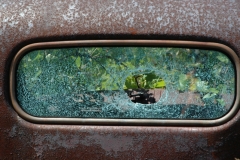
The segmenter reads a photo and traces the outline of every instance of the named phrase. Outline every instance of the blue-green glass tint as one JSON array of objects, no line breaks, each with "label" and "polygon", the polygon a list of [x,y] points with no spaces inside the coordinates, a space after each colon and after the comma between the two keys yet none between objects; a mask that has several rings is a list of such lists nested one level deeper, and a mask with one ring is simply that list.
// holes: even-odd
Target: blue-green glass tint
[{"label": "blue-green glass tint", "polygon": [[[182,48],[144,47],[82,47],[80,48],[50,49],[31,51],[24,56],[19,63],[17,70],[16,96],[19,104],[25,112],[31,115],[39,117],[68,117],[91,118],[121,118],[166,119],[215,119],[220,117],[227,113],[233,104],[235,93],[235,73],[234,66],[229,58],[224,54],[219,51]],[[136,95],[139,98],[145,98],[145,101],[138,100],[131,98]],[[152,98],[153,102],[152,104],[148,98]],[[155,97],[150,95],[157,95],[158,98]]]}]

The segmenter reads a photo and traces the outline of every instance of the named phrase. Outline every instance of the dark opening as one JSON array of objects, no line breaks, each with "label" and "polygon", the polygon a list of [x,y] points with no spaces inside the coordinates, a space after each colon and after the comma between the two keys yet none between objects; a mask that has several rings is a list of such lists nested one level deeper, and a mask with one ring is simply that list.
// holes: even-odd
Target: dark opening
[{"label": "dark opening", "polygon": [[131,75],[127,77],[125,83],[125,87],[124,85],[125,90],[132,102],[136,103],[147,104],[157,103],[166,87],[164,80],[161,77],[157,76],[154,72],[150,72],[150,73],[139,74],[135,75]]}]

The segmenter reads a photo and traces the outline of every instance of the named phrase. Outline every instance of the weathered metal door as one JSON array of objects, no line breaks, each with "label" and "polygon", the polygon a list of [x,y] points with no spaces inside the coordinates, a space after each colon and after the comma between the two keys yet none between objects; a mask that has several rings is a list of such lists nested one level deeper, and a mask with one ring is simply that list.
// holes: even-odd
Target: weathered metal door
[{"label": "weathered metal door", "polygon": [[[79,0],[43,1],[24,0],[16,1],[0,1],[0,151],[0,159],[236,159],[240,158],[240,139],[239,82],[240,28],[240,1],[236,0],[226,1],[211,1],[165,0],[139,1],[121,0],[117,1],[107,0],[96,1],[92,0]],[[56,102],[64,101],[64,105],[51,105],[55,94],[64,95],[66,90],[72,90],[69,85],[61,91],[58,86],[56,90],[51,88],[55,78],[41,77],[45,72],[42,66],[48,69],[47,75],[56,76],[61,83],[76,84],[69,82],[75,78],[65,74],[76,69],[73,75],[84,74],[85,81],[78,82],[78,86],[83,85],[88,91],[76,93],[77,97],[73,97],[69,99],[59,98]],[[98,83],[92,80],[107,75],[112,75],[113,70],[117,77],[113,76],[114,82],[118,81],[126,85],[109,87],[103,86],[105,80]],[[151,82],[145,77],[152,77],[150,89],[153,84],[158,90],[139,90]],[[102,112],[102,103],[106,103],[110,106],[115,105],[103,115],[97,113]],[[64,57],[71,49],[80,53],[72,53],[69,59],[55,60],[60,57]],[[179,56],[182,52],[184,56],[192,55],[184,59],[184,63],[172,55]],[[131,79],[136,81],[135,88],[127,90]],[[87,98],[91,108],[81,108],[80,104],[85,103]],[[180,110],[172,104],[173,100],[180,104],[185,103]],[[121,113],[128,109],[138,107],[133,116],[131,112]],[[65,73],[68,61],[75,66]],[[157,106],[156,99],[160,101],[160,111],[152,109]],[[109,69],[99,62],[110,63],[113,67]],[[164,71],[157,69],[158,63],[163,69],[166,62],[166,67]],[[106,78],[109,85],[114,83],[111,78]],[[79,105],[81,112],[90,112],[87,116],[79,113]],[[125,99],[120,97],[116,101],[116,95],[125,95]],[[172,107],[167,111],[161,108],[165,106]],[[93,72],[97,75],[93,78],[88,73]],[[170,82],[174,82],[171,87],[165,88]],[[211,59],[201,59],[204,54]],[[128,54],[133,57],[129,59],[123,56]],[[172,73],[177,80],[169,78]],[[167,57],[165,61],[161,61],[165,54]],[[117,117],[111,117],[113,113],[117,113]],[[110,57],[121,52],[120,56]],[[146,98],[141,101],[137,101],[140,97]],[[216,110],[207,110],[213,106]],[[66,110],[71,106],[71,113]],[[147,58],[152,62],[150,67]],[[61,67],[54,69],[55,64]],[[192,66],[193,70],[189,70],[188,66]],[[194,103],[195,108],[188,105]],[[104,57],[97,58],[101,53]],[[158,91],[166,89],[165,93]],[[54,92],[50,97],[48,92]],[[101,96],[101,101],[95,95]],[[168,100],[162,100],[169,95]],[[154,95],[158,96],[153,102]],[[135,58],[134,63],[129,61]],[[42,59],[41,63],[36,58]],[[55,62],[51,67],[50,62]],[[89,69],[92,64],[93,70]],[[94,51],[99,50],[99,54]],[[36,90],[31,90],[33,86]],[[60,55],[59,50],[63,51]],[[125,102],[128,95],[129,99]],[[117,112],[120,107],[121,111]]]}]

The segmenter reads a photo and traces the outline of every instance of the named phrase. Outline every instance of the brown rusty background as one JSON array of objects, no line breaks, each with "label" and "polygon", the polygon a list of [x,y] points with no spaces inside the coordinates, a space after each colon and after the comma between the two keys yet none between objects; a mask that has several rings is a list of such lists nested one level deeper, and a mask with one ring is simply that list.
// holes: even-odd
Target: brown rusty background
[{"label": "brown rusty background", "polygon": [[54,125],[34,124],[26,121],[17,115],[11,104],[9,96],[9,69],[12,58],[22,46],[35,42],[66,40],[111,39],[166,39],[200,41],[218,42],[230,46],[239,56],[240,52],[240,0],[234,0],[180,0],[137,0],[63,0],[59,1],[47,0],[11,0],[7,1],[0,1],[0,159],[229,159],[240,158],[240,112],[230,121],[220,126],[210,127],[197,127],[139,126],[111,126],[67,125]]}]

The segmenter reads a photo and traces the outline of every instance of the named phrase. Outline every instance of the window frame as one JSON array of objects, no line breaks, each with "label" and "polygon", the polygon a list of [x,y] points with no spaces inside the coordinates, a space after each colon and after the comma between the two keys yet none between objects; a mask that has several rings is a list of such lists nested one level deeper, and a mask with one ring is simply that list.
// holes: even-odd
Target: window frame
[{"label": "window frame", "polygon": [[[66,41],[46,42],[36,43],[30,44],[24,47],[17,52],[12,61],[10,69],[10,96],[13,107],[20,117],[26,120],[34,123],[67,124],[76,124],[115,125],[160,125],[177,126],[181,125],[186,126],[214,126],[219,125],[225,123],[231,119],[237,112],[239,108],[239,104],[240,76],[240,64],[239,59],[237,55],[232,49],[225,45],[219,43],[209,42],[186,41],[164,40],[84,40],[78,41]],[[107,46],[129,46],[170,47],[199,48],[197,49],[212,49],[220,51],[228,56],[231,60],[235,68],[235,88],[235,97],[233,105],[229,111],[223,116],[219,118],[215,119],[208,120],[196,119],[198,120],[190,119],[127,119],[110,119],[106,118],[102,119],[96,118],[58,118],[38,117],[32,116],[22,110],[20,106],[17,101],[16,94],[16,72],[18,64],[22,57],[30,51],[36,49],[64,48],[65,47],[90,47],[92,46],[96,47]]]}]

